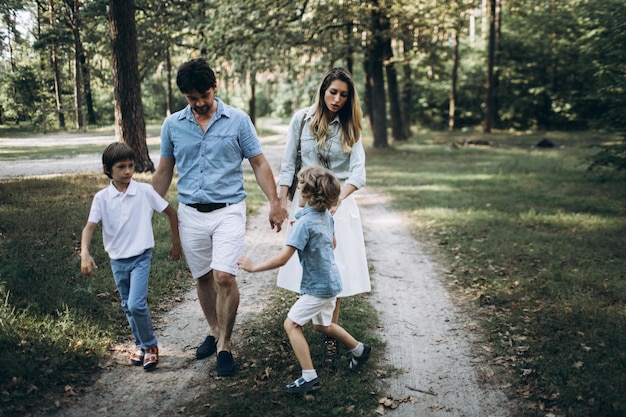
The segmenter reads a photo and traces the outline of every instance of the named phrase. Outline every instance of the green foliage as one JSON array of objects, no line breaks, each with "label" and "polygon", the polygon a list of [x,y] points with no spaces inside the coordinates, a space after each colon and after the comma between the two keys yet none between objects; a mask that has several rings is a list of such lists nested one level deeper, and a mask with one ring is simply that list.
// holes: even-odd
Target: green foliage
[{"label": "green foliage", "polygon": [[[236,0],[214,7],[200,1],[176,1],[136,0],[139,66],[145,119],[161,120],[165,114],[167,84],[173,85],[177,67],[191,57],[204,56],[218,72],[220,96],[238,107],[247,109],[252,90],[249,76],[256,76],[256,114],[286,117],[311,101],[310,82],[332,65],[350,66],[361,88],[367,84],[363,72],[366,45],[377,37],[392,39],[394,47],[386,53],[386,62],[395,63],[402,91],[413,91],[411,117],[418,126],[439,129],[447,127],[452,64],[452,33],[460,33],[460,60],[456,108],[456,127],[463,128],[475,125],[483,119],[486,47],[479,2],[444,2],[395,0],[386,2],[341,1],[285,2],[281,0],[264,1],[263,7],[247,0]],[[624,67],[626,6],[619,0],[604,2],[555,2],[510,0],[503,4],[497,55],[497,127],[511,129],[570,129],[591,128],[624,131],[626,101]],[[50,1],[54,18],[51,26],[47,8],[40,9],[37,33],[26,34],[22,26],[11,29],[16,53],[11,63],[6,52],[0,59],[7,75],[0,84],[0,122],[34,120],[33,126],[40,126],[43,111],[56,108],[50,53],[54,41],[59,68],[71,68],[73,60],[72,15],[64,1]],[[99,124],[109,123],[114,119],[106,0],[95,0],[82,4],[80,33],[87,60],[94,109]],[[61,70],[61,108],[72,109],[74,82],[70,71]],[[3,3],[1,29],[10,30],[12,13],[30,2],[11,1]],[[367,16],[376,9],[395,24],[381,32],[372,28]],[[18,84],[27,66],[39,82]],[[172,112],[184,106],[174,85]],[[51,129],[57,129],[58,119],[50,112],[47,121]],[[403,71],[405,65],[410,67],[410,77]],[[75,116],[68,110],[67,119]]]},{"label": "green foliage", "polygon": [[548,137],[558,146],[544,151],[533,147],[542,136],[495,134],[487,136],[470,134],[470,139],[491,141],[491,146],[458,146],[459,135],[427,132],[407,143],[387,151],[368,151],[368,185],[386,190],[396,207],[407,211],[418,234],[431,243],[433,252],[442,255],[458,294],[473,300],[484,325],[490,334],[493,362],[507,371],[520,396],[528,401],[526,416],[544,416],[547,410],[555,415],[578,417],[617,417],[626,413],[623,395],[626,390],[626,358],[623,347],[626,336],[626,283],[624,279],[626,240],[626,178],[620,173],[602,176],[588,173],[586,159],[595,152],[594,146],[613,138],[592,134],[553,134]]},{"label": "green foliage", "polygon": [[24,65],[22,66],[16,66],[12,71],[0,71],[0,115],[2,115],[0,122],[3,120],[9,120],[16,123],[33,120],[36,116],[41,116],[41,112],[37,107],[41,105],[40,88],[41,84],[38,78],[38,74],[34,67]]}]

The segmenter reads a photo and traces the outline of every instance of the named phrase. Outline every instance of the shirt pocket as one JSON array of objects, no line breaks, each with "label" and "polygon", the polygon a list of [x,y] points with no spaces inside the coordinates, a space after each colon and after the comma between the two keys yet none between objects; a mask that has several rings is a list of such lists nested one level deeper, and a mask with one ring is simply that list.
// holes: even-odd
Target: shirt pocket
[{"label": "shirt pocket", "polygon": [[205,145],[207,150],[207,153],[222,161],[235,162],[241,162],[243,155],[237,135],[231,134],[227,135],[211,135]]}]

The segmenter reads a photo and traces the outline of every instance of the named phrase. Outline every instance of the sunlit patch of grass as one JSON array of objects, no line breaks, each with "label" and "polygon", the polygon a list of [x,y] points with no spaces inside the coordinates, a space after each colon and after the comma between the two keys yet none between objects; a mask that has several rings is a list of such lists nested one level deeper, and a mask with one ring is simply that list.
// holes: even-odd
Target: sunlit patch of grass
[{"label": "sunlit patch of grass", "polygon": [[420,237],[429,244],[430,249],[445,265],[457,293],[472,301],[491,339],[495,362],[510,373],[512,382],[529,404],[528,416],[543,416],[542,409],[575,417],[619,416],[626,413],[623,395],[626,390],[626,357],[623,346],[626,336],[626,228],[626,176],[617,172],[597,177],[587,172],[585,158],[596,151],[592,147],[606,140],[604,135],[562,134],[552,137],[558,146],[547,150],[533,148],[540,135],[503,135],[485,136],[493,145],[478,147],[451,147],[460,134],[436,134],[424,135],[389,150],[368,150],[368,184],[389,195],[395,207],[407,213]]},{"label": "sunlit patch of grass", "polygon": [[[74,157],[81,155],[92,154],[101,154],[105,147],[100,144],[84,144],[75,146],[60,146],[34,147],[8,147],[0,148],[0,161],[11,161],[23,159],[62,159]],[[158,155],[159,151],[159,145],[152,144],[147,146],[150,154]]]},{"label": "sunlit patch of grass", "polygon": [[579,232],[596,232],[616,230],[616,228],[624,227],[623,220],[585,213],[566,213],[559,209],[556,213],[538,213],[535,209],[531,208],[528,212],[519,214],[520,219],[523,225],[527,227],[543,227],[549,229],[558,229],[560,230],[569,229],[572,234]]}]

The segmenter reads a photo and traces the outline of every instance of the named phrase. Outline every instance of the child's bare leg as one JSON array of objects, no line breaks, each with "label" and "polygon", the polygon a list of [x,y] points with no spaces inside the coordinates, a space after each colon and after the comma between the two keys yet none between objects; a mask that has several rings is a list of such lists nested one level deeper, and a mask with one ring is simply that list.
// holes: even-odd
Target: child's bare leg
[{"label": "child's bare leg", "polygon": [[349,368],[354,371],[358,371],[369,358],[371,350],[371,346],[359,342],[338,324],[330,323],[332,324],[328,326],[314,325],[315,330],[335,339],[346,346],[352,352],[352,357],[349,363]]},{"label": "child's bare leg", "polygon": [[284,322],[284,328],[287,334],[295,354],[302,370],[310,370],[314,369],[310,353],[309,346],[303,334],[302,328],[290,319],[288,317]]},{"label": "child's bare leg", "polygon": [[352,350],[358,345],[358,341],[344,329],[339,325],[335,323],[331,323],[329,326],[313,325],[315,330],[324,334],[340,342],[350,350]]}]

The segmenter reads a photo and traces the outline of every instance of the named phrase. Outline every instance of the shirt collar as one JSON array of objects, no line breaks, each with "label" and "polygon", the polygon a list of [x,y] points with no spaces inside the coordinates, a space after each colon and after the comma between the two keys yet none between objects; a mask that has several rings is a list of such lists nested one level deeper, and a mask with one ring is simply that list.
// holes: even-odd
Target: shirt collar
[{"label": "shirt collar", "polygon": [[132,178],[127,189],[125,193],[119,191],[113,184],[113,180],[111,180],[108,187],[107,188],[107,194],[108,192],[110,198],[113,198],[122,195],[126,194],[127,195],[136,195],[137,193],[137,183]]},{"label": "shirt collar", "polygon": [[319,213],[325,211],[323,210],[316,210],[314,207],[310,206],[305,206],[304,208],[297,213],[296,214],[296,219],[298,219],[305,215],[309,213]]},{"label": "shirt collar", "polygon": [[[230,117],[231,109],[225,105],[223,101],[217,97],[214,97],[214,99],[217,103],[218,107],[214,116],[218,120],[221,116]],[[180,113],[178,117],[179,120],[187,119],[195,122],[195,117],[191,109],[191,105],[188,104]]]}]

